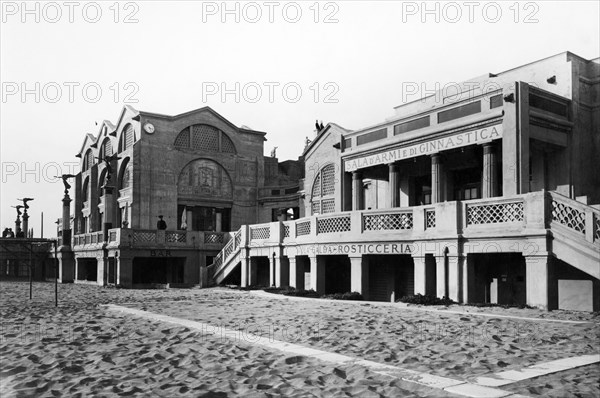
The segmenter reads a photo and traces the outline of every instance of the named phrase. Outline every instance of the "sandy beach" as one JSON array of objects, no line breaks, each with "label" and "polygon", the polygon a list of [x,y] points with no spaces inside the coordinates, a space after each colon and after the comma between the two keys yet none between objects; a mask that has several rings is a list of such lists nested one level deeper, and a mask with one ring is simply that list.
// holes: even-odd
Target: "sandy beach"
[{"label": "sandy beach", "polygon": [[[307,357],[288,355],[253,345],[248,336],[255,335],[423,372],[470,381],[479,376],[563,358],[598,353],[600,330],[597,316],[593,314],[493,308],[449,307],[464,313],[425,312],[399,307],[362,303],[284,300],[224,289],[119,290],[83,285],[59,285],[59,308],[54,307],[54,286],[49,283],[34,283],[34,300],[28,300],[28,283],[0,282],[0,313],[2,321],[0,333],[0,393],[1,397],[38,396],[282,396],[444,396],[443,392],[375,374],[358,365],[336,366]],[[599,396],[599,366],[591,365],[505,386],[504,390],[532,396]],[[238,331],[235,339],[215,336],[173,325],[108,311],[102,304],[113,304],[201,322]],[[585,321],[579,324],[477,316],[476,312],[491,312],[503,315]]]}]

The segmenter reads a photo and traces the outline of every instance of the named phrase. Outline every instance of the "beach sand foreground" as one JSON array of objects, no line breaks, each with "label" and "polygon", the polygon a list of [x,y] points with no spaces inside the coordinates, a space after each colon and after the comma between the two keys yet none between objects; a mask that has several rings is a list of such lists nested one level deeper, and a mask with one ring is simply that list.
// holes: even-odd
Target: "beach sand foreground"
[{"label": "beach sand foreground", "polygon": [[[0,333],[0,396],[240,396],[448,396],[445,392],[373,373],[358,365],[335,365],[303,356],[286,354],[254,345],[246,337],[255,335],[431,374],[471,381],[480,376],[562,358],[598,353],[600,329],[594,314],[574,314],[572,319],[590,322],[578,324],[527,321],[478,316],[474,314],[449,314],[414,311],[363,303],[279,300],[223,289],[119,290],[79,285],[60,285],[60,307],[54,308],[52,283],[34,284],[34,300],[28,301],[28,284],[19,282],[0,282],[0,314],[2,318]],[[533,396],[599,396],[600,368],[595,364],[504,386],[503,390]],[[99,304],[115,304],[239,331],[238,339],[224,338],[182,327],[109,311]],[[497,309],[505,314],[519,311]]]}]

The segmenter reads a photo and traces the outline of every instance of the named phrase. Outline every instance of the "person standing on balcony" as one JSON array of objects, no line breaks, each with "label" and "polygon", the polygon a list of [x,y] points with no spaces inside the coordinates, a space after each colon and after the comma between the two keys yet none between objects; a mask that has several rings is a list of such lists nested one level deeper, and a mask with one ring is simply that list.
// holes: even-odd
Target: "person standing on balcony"
[{"label": "person standing on balcony", "polygon": [[160,230],[165,230],[167,229],[167,225],[165,221],[163,219],[163,215],[159,215],[159,220],[157,223],[157,229]]}]

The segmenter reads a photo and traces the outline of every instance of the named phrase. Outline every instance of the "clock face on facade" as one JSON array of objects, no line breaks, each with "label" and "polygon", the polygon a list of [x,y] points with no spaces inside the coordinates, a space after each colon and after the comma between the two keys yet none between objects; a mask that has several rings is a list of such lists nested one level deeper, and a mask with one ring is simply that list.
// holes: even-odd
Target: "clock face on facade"
[{"label": "clock face on facade", "polygon": [[153,124],[149,123],[145,123],[144,125],[144,129],[146,133],[151,134],[153,134],[155,130],[155,128]]}]

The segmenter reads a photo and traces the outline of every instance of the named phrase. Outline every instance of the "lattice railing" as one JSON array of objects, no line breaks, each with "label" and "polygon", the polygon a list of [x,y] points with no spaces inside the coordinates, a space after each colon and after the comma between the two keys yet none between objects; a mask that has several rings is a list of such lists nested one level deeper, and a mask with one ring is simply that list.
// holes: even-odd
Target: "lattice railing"
[{"label": "lattice railing", "polygon": [[169,231],[165,233],[165,238],[166,242],[173,243],[185,243],[187,239],[187,232]]},{"label": "lattice railing", "polygon": [[594,237],[594,241],[600,241],[600,215],[599,217],[596,213],[594,216],[594,226],[595,230]]},{"label": "lattice railing", "polygon": [[305,221],[301,222],[296,222],[296,236],[300,236],[309,235],[311,232],[311,226],[310,221]]},{"label": "lattice railing", "polygon": [[251,234],[250,232],[250,236],[251,240],[260,240],[269,239],[270,237],[270,226],[264,226],[266,227],[262,227],[250,228]]},{"label": "lattice railing", "polygon": [[284,238],[286,238],[290,237],[290,225],[288,224],[283,224],[283,234]]},{"label": "lattice railing", "polygon": [[235,233],[234,238],[235,246],[236,248],[240,247],[242,235],[241,237],[241,231],[239,230]]},{"label": "lattice railing", "polygon": [[224,247],[221,253],[223,253],[223,259],[227,260],[232,252],[233,252],[234,248],[234,241],[232,240],[230,240]]},{"label": "lattice railing", "polygon": [[403,212],[399,213],[379,214],[367,214],[363,215],[363,226],[364,230],[407,230],[413,228],[413,216],[412,212]]},{"label": "lattice railing", "polygon": [[85,243],[86,245],[91,243],[91,235],[87,234],[85,236]]},{"label": "lattice railing", "polygon": [[221,267],[223,263],[223,252],[220,252],[213,260],[213,266],[215,267],[215,271]]},{"label": "lattice railing", "polygon": [[557,201],[553,199],[552,202],[552,220],[566,226],[571,229],[578,232],[585,234],[586,227],[585,222],[585,212],[574,208],[566,204]]},{"label": "lattice railing", "polygon": [[340,232],[345,232],[350,231],[351,225],[350,216],[346,215],[344,216],[321,218],[317,218],[317,234],[331,233]]},{"label": "lattice railing", "polygon": [[97,237],[97,242],[100,243],[104,242],[104,232],[102,231],[96,233]]},{"label": "lattice railing", "polygon": [[154,231],[133,231],[132,237],[134,243],[152,243],[156,242],[156,232]]},{"label": "lattice railing", "polygon": [[523,201],[513,202],[487,204],[467,204],[467,225],[469,225],[503,223],[522,222],[524,219],[524,210]]},{"label": "lattice railing", "polygon": [[204,232],[204,243],[213,244],[217,244],[221,243],[221,245],[224,241],[224,237],[223,233],[215,232]]},{"label": "lattice railing", "polygon": [[427,209],[429,210],[425,210],[425,228],[427,229],[436,227],[436,214],[435,209]]},{"label": "lattice railing", "polygon": [[93,244],[94,244],[98,242],[97,237],[97,235],[96,234],[92,234],[90,238],[90,243]]}]

